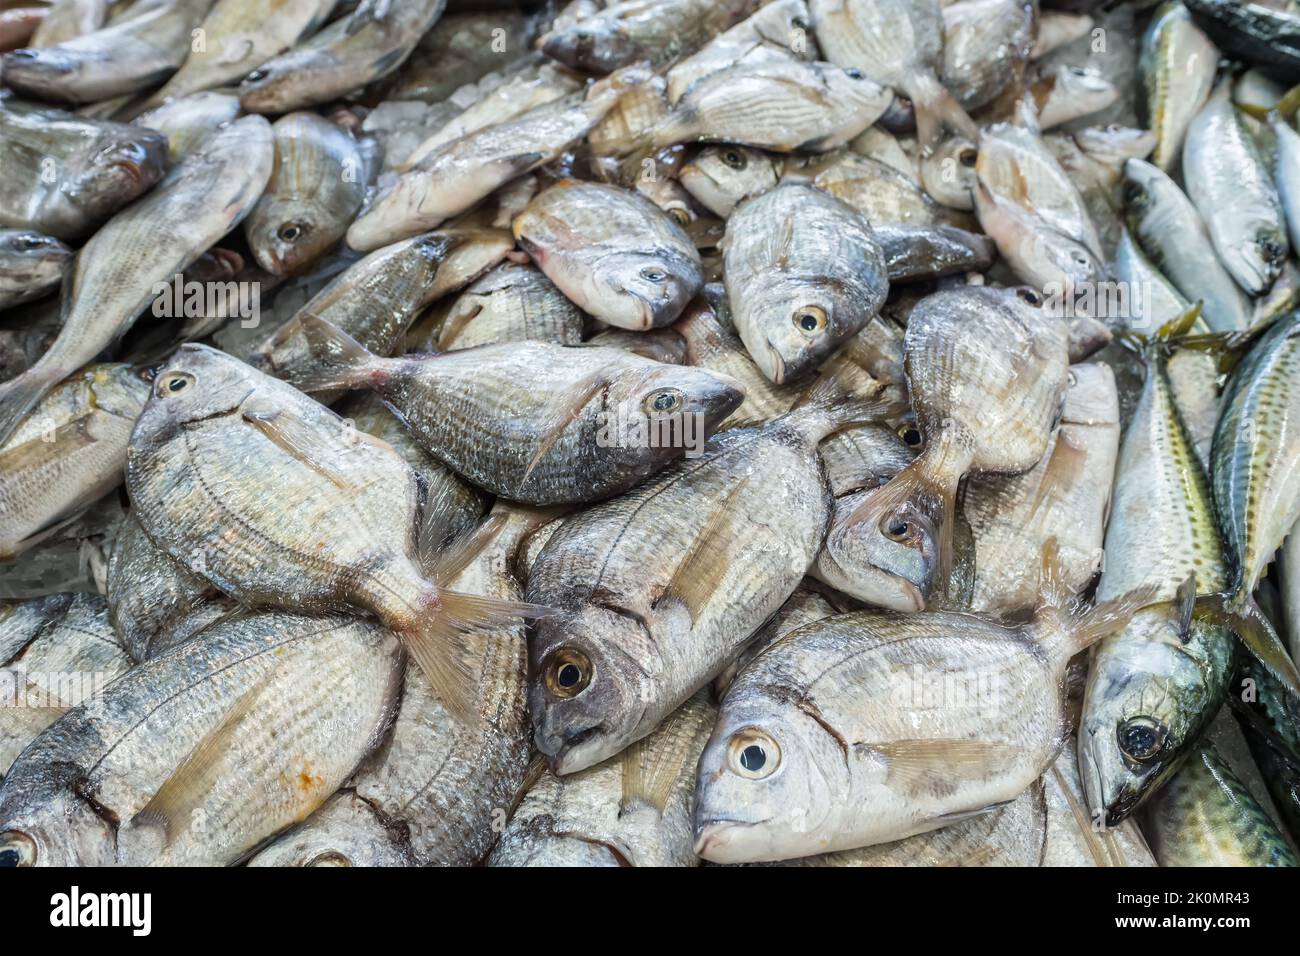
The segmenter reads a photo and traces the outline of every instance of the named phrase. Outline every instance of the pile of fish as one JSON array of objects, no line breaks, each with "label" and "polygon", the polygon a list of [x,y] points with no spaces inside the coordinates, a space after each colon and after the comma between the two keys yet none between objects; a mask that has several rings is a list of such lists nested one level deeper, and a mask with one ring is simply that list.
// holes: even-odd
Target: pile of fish
[{"label": "pile of fish", "polygon": [[280,0],[0,0],[0,865],[323,865],[1296,866],[1300,857],[1300,264],[1300,6],[1287,0],[1092,3],[1087,0]]}]

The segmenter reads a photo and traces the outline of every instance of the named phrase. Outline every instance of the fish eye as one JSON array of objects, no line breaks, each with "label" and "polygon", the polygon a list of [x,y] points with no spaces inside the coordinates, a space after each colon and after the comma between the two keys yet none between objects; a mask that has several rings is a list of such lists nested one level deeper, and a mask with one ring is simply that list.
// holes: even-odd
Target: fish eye
[{"label": "fish eye", "polygon": [[158,384],[157,389],[159,396],[164,397],[176,394],[186,389],[195,382],[194,376],[184,372],[172,371],[160,375],[157,380]]},{"label": "fish eye", "polygon": [[974,147],[969,146],[962,149],[958,154],[958,160],[964,167],[973,168],[976,164],[978,156],[978,150]]},{"label": "fish eye", "polygon": [[269,70],[263,69],[256,69],[248,74],[245,79],[245,82],[258,82],[266,78],[269,74]]},{"label": "fish eye", "polygon": [[588,687],[592,674],[592,666],[587,656],[575,648],[569,647],[559,647],[549,657],[543,674],[547,688],[553,696],[563,699],[568,699],[576,696]]},{"label": "fish eye", "polygon": [[643,402],[643,408],[646,413],[651,415],[658,414],[662,415],[676,411],[682,406],[684,399],[682,392],[674,388],[662,388],[651,393]]},{"label": "fish eye", "polygon": [[864,78],[864,74],[860,69],[854,68],[848,68],[843,71],[847,76],[853,79],[860,79]]},{"label": "fish eye", "polygon": [[1121,189],[1122,198],[1125,204],[1133,204],[1138,202],[1142,195],[1142,189],[1138,183],[1131,179],[1125,181]]},{"label": "fish eye", "polygon": [[648,281],[655,283],[661,283],[667,278],[667,274],[664,270],[654,267],[647,267],[640,270],[640,276]]},{"label": "fish eye", "polygon": [[18,831],[7,831],[0,834],[0,868],[30,867],[35,866],[37,858],[37,847],[35,841],[27,835]]},{"label": "fish eye", "polygon": [[798,309],[793,313],[792,320],[795,327],[805,334],[814,335],[825,331],[828,324],[828,316],[825,310],[815,305],[808,305]]},{"label": "fish eye", "polygon": [[306,232],[305,227],[298,223],[294,222],[287,222],[280,226],[276,234],[280,240],[291,243],[297,241]]},{"label": "fish eye", "polygon": [[769,776],[777,770],[781,761],[781,750],[776,741],[767,734],[754,728],[747,728],[736,733],[731,739],[728,751],[728,759],[731,771],[747,779],[762,779]]},{"label": "fish eye", "polygon": [[16,238],[11,242],[16,251],[29,251],[50,245],[49,239],[42,237],[27,235],[23,235]]},{"label": "fish eye", "polygon": [[1089,75],[1089,71],[1082,67],[1076,66],[1071,66],[1067,68],[1070,73],[1076,76],[1085,76]]},{"label": "fish eye", "polygon": [[723,152],[721,156],[723,163],[729,167],[736,170],[742,170],[746,168],[747,164],[747,158],[740,150],[731,149]]},{"label": "fish eye", "polygon": [[913,425],[902,425],[897,429],[897,433],[901,440],[910,448],[918,448],[922,443],[923,438],[918,428]]},{"label": "fish eye", "polygon": [[668,209],[668,214],[672,220],[680,226],[688,226],[691,221],[691,217],[689,213],[685,208],[679,206]]},{"label": "fish eye", "polygon": [[808,30],[810,25],[806,18],[797,15],[792,17],[790,22],[793,27],[800,30]]},{"label": "fish eye", "polygon": [[887,516],[882,520],[881,528],[885,536],[895,541],[905,541],[908,537],[911,530],[911,525],[905,518],[898,514]]},{"label": "fish eye", "polygon": [[1117,729],[1117,742],[1124,755],[1132,760],[1142,763],[1152,760],[1163,751],[1167,737],[1167,728],[1150,717],[1142,716],[1123,721]]},{"label": "fish eye", "polygon": [[321,853],[309,860],[304,865],[308,867],[352,867],[353,863],[346,855],[334,850],[329,850]]},{"label": "fish eye", "polygon": [[1015,293],[1018,298],[1032,306],[1037,306],[1042,304],[1042,297],[1032,290],[1025,288],[1018,288]]}]

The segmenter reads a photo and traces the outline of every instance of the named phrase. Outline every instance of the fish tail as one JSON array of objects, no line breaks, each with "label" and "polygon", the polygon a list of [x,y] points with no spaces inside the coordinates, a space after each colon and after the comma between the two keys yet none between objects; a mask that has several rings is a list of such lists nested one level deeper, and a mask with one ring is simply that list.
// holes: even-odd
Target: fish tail
[{"label": "fish tail", "polygon": [[58,373],[53,373],[34,366],[0,385],[0,447],[8,442],[23,421],[44,397],[64,376]]},{"label": "fish tail", "polygon": [[373,354],[348,334],[317,315],[304,313],[299,316],[299,324],[314,364],[311,370],[295,374],[294,384],[305,392],[317,392],[338,389],[366,388],[376,383],[376,376],[385,360]]},{"label": "fish tail", "polygon": [[[1137,352],[1146,364],[1152,364],[1153,360],[1167,353],[1176,347],[1181,347],[1191,339],[1190,332],[1197,322],[1202,312],[1202,303],[1198,301],[1176,317],[1162,324],[1153,332],[1149,334],[1125,327],[1115,330],[1113,334],[1115,339]],[[1196,336],[1196,341],[1208,337]]]},{"label": "fish tail", "polygon": [[872,376],[859,365],[848,359],[837,356],[823,366],[820,373],[795,404],[792,413],[803,417],[811,415],[816,417],[824,430],[817,436],[818,440],[850,426],[878,422],[905,414],[908,408],[906,398],[901,391]]},{"label": "fish tail", "polygon": [[975,143],[979,136],[978,127],[959,103],[932,73],[923,73],[908,92],[914,108],[918,142],[923,150],[933,150],[946,139],[954,135],[960,135]]},{"label": "fish tail", "polygon": [[1098,602],[1089,606],[1080,601],[1067,580],[1056,537],[1051,537],[1043,547],[1038,603],[1034,617],[1035,624],[1046,629],[1045,643],[1055,652],[1063,664],[1076,654],[1102,639],[1122,630],[1137,611],[1151,605],[1157,593],[1153,585],[1137,588],[1111,600]]}]

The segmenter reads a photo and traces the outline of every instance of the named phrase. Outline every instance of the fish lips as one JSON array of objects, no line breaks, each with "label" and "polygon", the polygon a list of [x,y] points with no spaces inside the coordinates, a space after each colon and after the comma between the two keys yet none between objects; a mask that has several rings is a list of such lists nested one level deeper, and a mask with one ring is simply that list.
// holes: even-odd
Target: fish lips
[{"label": "fish lips", "polygon": [[752,842],[746,838],[753,835],[756,827],[761,826],[766,820],[752,821],[718,817],[697,821],[694,828],[693,853],[702,859],[715,863],[732,863],[751,862],[758,859],[747,845]]}]

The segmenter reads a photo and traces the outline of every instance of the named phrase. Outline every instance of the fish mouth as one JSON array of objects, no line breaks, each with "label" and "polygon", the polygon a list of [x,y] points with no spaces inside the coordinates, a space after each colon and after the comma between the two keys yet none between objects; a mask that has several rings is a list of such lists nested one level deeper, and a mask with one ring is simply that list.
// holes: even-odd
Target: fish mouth
[{"label": "fish mouth", "polygon": [[714,860],[710,853],[715,852],[729,842],[728,838],[740,832],[754,828],[768,822],[770,818],[754,820],[726,817],[711,817],[694,826],[695,836],[693,851],[698,857],[716,862],[729,862],[725,860]]},{"label": "fish mouth", "polygon": [[773,383],[779,385],[784,384],[786,373],[786,364],[782,355],[768,338],[766,344],[773,361],[772,373],[772,379]]},{"label": "fish mouth", "polygon": [[560,735],[552,753],[543,748],[543,741],[537,740],[538,748],[543,754],[552,773],[561,775],[574,769],[575,754],[582,745],[597,738],[606,732],[603,724],[596,724],[578,731]]}]

